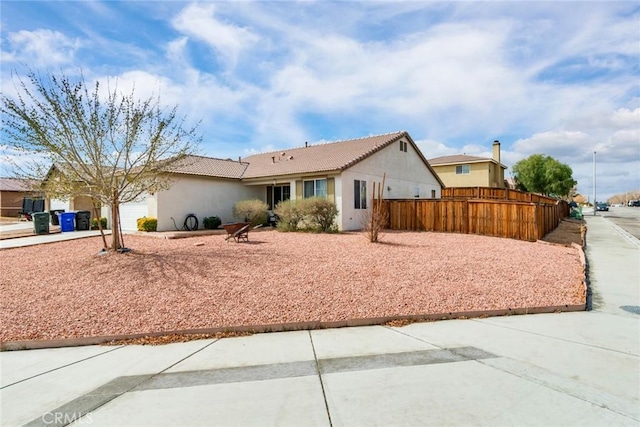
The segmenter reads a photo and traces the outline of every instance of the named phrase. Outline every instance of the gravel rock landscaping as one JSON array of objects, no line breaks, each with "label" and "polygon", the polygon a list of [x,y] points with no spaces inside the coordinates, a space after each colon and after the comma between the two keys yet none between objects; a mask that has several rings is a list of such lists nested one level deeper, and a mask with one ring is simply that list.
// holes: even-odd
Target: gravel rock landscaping
[{"label": "gravel rock landscaping", "polygon": [[307,321],[337,321],[349,319],[511,308],[584,304],[583,269],[577,248],[472,235],[408,232],[385,232],[379,244],[370,244],[362,233],[321,234],[301,233],[283,233],[271,230],[250,233],[250,243],[227,242],[222,235],[201,236],[175,240],[160,239],[136,235],[124,237],[132,253],[97,255],[102,245],[99,237],[0,251],[0,340],[5,341],[36,339],[53,339]]}]

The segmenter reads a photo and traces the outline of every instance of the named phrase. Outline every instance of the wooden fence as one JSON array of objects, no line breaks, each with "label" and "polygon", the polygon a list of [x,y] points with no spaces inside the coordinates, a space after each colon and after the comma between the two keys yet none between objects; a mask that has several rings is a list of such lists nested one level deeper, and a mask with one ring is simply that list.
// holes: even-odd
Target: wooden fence
[{"label": "wooden fence", "polygon": [[457,199],[472,199],[495,200],[501,200],[550,204],[555,204],[559,200],[554,198],[537,194],[504,188],[484,187],[451,187],[449,188],[443,188],[441,192],[441,198],[446,199],[450,198]]},{"label": "wooden fence", "polygon": [[537,241],[556,228],[561,219],[569,215],[568,203],[552,199],[555,204],[525,202],[505,200],[459,199],[411,199],[407,200],[384,200],[383,203],[389,214],[388,229],[404,230],[450,232],[511,238],[520,240]]}]

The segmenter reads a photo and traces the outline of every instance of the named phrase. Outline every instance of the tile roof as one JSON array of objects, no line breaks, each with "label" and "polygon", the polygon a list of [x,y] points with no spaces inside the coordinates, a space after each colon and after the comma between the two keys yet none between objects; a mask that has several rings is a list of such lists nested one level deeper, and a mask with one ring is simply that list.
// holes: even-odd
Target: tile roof
[{"label": "tile roof", "polygon": [[[452,155],[448,156],[443,156],[431,159],[428,160],[430,165],[434,166],[456,164],[471,163],[484,162],[488,162],[486,161],[497,163],[494,159],[485,157],[481,157],[466,155]],[[506,169],[507,167],[501,164],[500,166]]]},{"label": "tile roof", "polygon": [[280,151],[258,154],[242,159],[250,164],[242,178],[254,178],[298,174],[305,174],[317,172],[341,171],[366,158],[390,144],[404,137],[410,138],[407,132],[396,132],[392,133],[312,145],[304,147],[285,149]]},{"label": "tile roof", "polygon": [[19,192],[30,191],[32,183],[27,180],[18,178],[0,178],[0,191],[10,191]]},{"label": "tile roof", "polygon": [[192,155],[186,157],[172,166],[169,170],[170,172],[191,175],[215,177],[234,179],[241,179],[248,165],[244,162],[240,162],[229,159],[222,159],[199,156]]}]

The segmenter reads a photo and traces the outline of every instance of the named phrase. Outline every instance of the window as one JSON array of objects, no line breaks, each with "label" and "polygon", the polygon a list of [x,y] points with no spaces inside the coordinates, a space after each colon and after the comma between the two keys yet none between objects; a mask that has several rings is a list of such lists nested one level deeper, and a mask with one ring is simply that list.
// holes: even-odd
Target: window
[{"label": "window", "polygon": [[406,141],[402,140],[400,140],[400,151],[405,152],[407,152],[408,144]]},{"label": "window", "polygon": [[277,186],[267,186],[267,203],[270,210],[274,209],[277,204],[282,201],[291,199],[290,189],[290,185],[279,185]]},{"label": "window", "polygon": [[367,209],[367,198],[366,181],[362,180],[354,180],[354,209]]},{"label": "window", "polygon": [[316,197],[327,197],[327,179],[318,179],[316,180],[312,180],[304,181],[303,186],[303,198]]},{"label": "window", "polygon": [[431,190],[431,198],[434,199],[436,198],[436,190]]},{"label": "window", "polygon": [[460,165],[456,166],[456,174],[469,174],[470,172],[470,165],[468,164],[464,164],[466,165]]}]

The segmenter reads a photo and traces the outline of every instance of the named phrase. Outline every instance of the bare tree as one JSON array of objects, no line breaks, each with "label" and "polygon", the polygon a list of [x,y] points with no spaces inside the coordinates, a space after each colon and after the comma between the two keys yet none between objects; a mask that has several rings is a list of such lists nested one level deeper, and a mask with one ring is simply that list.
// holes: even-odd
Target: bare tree
[{"label": "bare tree", "polygon": [[370,209],[364,221],[364,230],[370,242],[375,243],[379,241],[380,232],[387,226],[389,215],[384,205],[383,198],[383,193],[385,184],[386,174],[383,174],[382,182],[380,183],[373,182],[372,201]]},{"label": "bare tree", "polygon": [[73,79],[65,75],[57,76],[49,73],[44,77],[30,70],[24,79],[14,75],[15,96],[1,95],[2,139],[10,148],[26,154],[32,160],[27,163],[14,162],[14,176],[40,180],[47,173],[43,189],[47,197],[71,198],[78,196],[87,196],[111,209],[112,238],[109,250],[119,250],[123,248],[119,225],[119,206],[124,203],[135,201],[146,193],[154,193],[170,186],[169,172],[175,164],[194,152],[200,140],[195,128],[185,128],[185,118],[177,117],[177,107],[168,108],[161,105],[159,97],[136,99],[134,90],[127,94],[119,92],[117,86],[102,88],[100,82],[88,86],[83,76]]}]

